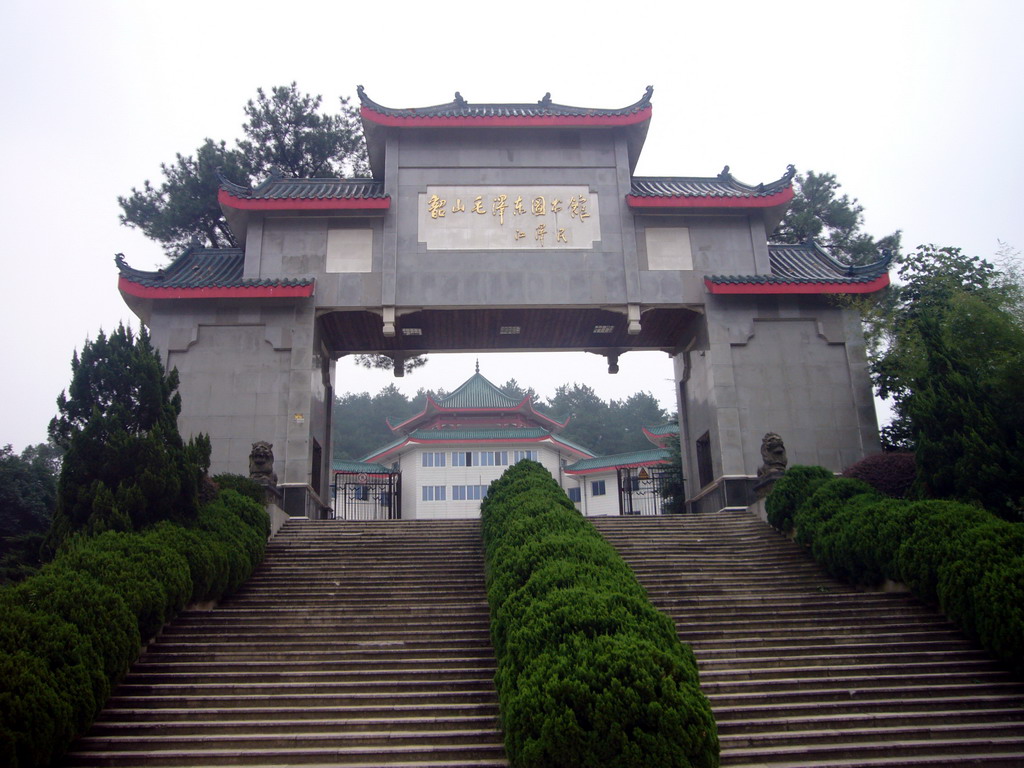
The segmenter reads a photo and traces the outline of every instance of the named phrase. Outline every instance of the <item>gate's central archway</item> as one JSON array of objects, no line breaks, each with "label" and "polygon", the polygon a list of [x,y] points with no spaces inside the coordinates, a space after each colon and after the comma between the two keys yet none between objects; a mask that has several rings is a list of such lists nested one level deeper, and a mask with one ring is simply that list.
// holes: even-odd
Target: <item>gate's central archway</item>
[{"label": "gate's central archway", "polygon": [[700,312],[684,307],[651,308],[640,315],[640,333],[630,334],[627,313],[602,308],[532,307],[508,307],[504,308],[447,308],[410,310],[396,316],[394,334],[385,335],[381,314],[368,311],[322,310],[318,318],[325,344],[333,354],[370,353],[405,356],[444,351],[587,351],[608,355],[617,355],[632,350],[660,350],[673,354],[680,350],[685,340],[692,338]]},{"label": "gate's central archway", "polygon": [[533,104],[469,104],[459,97],[449,104],[417,109],[390,109],[374,102],[359,88],[373,179],[269,179],[253,189],[222,180],[220,204],[242,247],[228,250],[189,250],[160,272],[140,272],[119,261],[120,289],[128,304],[150,328],[154,343],[181,375],[183,433],[210,433],[215,471],[244,471],[252,441],[271,440],[290,513],[314,509],[325,501],[335,359],[356,352],[385,353],[397,359],[429,351],[582,350],[608,355],[610,367],[629,349],[658,349],[674,355],[681,416],[680,430],[693,504],[700,508],[745,503],[748,480],[756,474],[761,437],[770,430],[784,435],[791,461],[840,468],[877,447],[877,431],[858,316],[824,300],[823,294],[874,291],[888,283],[885,264],[847,269],[813,245],[770,245],[767,239],[792,196],[792,167],[779,180],[754,186],[739,183],[726,169],[712,177],[638,177],[633,174],[652,113],[651,89],[636,103],[620,109],[567,107],[545,99]]}]

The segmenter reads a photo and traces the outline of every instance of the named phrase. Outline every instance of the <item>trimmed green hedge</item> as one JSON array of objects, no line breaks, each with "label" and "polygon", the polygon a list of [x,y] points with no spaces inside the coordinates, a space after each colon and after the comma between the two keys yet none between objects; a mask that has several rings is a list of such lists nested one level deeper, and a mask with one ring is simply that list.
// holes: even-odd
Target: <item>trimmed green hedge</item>
[{"label": "trimmed green hedge", "polygon": [[507,750],[513,768],[639,766],[711,768],[718,765],[718,737],[710,706],[699,688],[696,664],[690,649],[679,641],[673,622],[654,608],[624,561],[576,509],[548,472],[536,462],[520,461],[491,485],[481,508],[492,636],[498,662],[496,678]]},{"label": "trimmed green hedge", "polygon": [[[1018,674],[1024,674],[1024,524],[1005,521],[981,508],[959,502],[939,500],[909,501],[884,496],[860,481],[843,477],[824,482],[795,502],[796,541],[810,547],[812,554],[830,574],[861,586],[876,586],[886,579],[903,582],[923,601],[938,606],[944,614],[994,655],[1006,661]],[[794,496],[789,495],[785,504],[792,504]]]},{"label": "trimmed green hedge", "polygon": [[258,503],[227,489],[201,508],[195,527],[187,528],[166,521],[140,533],[106,532],[94,537],[81,536],[67,543],[52,563],[16,586],[0,588],[0,766],[14,768],[47,765],[65,751],[71,741],[86,730],[116,684],[139,654],[142,641],[155,635],[166,621],[189,602],[216,599],[243,583],[263,557],[269,525],[266,513]]},{"label": "trimmed green hedge", "polygon": [[824,482],[834,477],[834,473],[822,467],[812,466],[794,465],[775,483],[771,492],[765,501],[765,509],[768,523],[784,534],[788,534],[793,528],[793,518],[801,502]]}]

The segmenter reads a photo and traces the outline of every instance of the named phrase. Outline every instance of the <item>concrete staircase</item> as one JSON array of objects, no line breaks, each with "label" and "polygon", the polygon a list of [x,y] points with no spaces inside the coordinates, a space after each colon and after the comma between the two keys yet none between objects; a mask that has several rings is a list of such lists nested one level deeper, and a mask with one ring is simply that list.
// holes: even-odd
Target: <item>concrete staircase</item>
[{"label": "concrete staircase", "polygon": [[674,618],[682,638],[692,644],[699,663],[702,688],[709,697],[720,730],[722,767],[853,768],[863,766],[1024,766],[1024,687],[964,638],[951,624],[907,595],[858,592],[825,576],[807,553],[744,510],[704,515],[594,519],[599,529],[631,565],[655,604]]},{"label": "concrete staircase", "polygon": [[405,521],[362,523],[293,519],[272,539],[264,562],[242,590],[212,611],[186,612],[169,625],[133,668],[92,728],[65,759],[67,766],[362,766],[471,768],[507,765],[497,718],[493,652],[489,640],[479,521]]}]

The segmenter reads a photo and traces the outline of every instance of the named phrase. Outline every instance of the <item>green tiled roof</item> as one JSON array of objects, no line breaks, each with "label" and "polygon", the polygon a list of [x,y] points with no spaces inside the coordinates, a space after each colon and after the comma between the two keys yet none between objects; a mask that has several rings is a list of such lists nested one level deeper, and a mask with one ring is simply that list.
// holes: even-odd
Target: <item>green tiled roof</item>
[{"label": "green tiled roof", "polygon": [[300,286],[310,285],[314,282],[312,277],[279,279],[243,278],[244,250],[235,248],[225,249],[190,247],[166,267],[155,271],[145,271],[131,268],[120,253],[114,258],[121,277],[140,286],[159,288],[206,288]]},{"label": "green tiled roof", "polygon": [[767,184],[751,185],[740,182],[733,177],[727,165],[717,177],[634,177],[631,182],[630,196],[641,198],[747,198],[768,197],[792,186],[792,181],[797,171],[791,164],[784,175],[779,179]]},{"label": "green tiled roof", "polygon": [[498,440],[512,442],[519,440],[531,442],[546,439],[552,440],[555,444],[564,446],[576,452],[587,455],[593,455],[592,451],[541,428],[502,428],[498,429],[425,429],[415,430],[406,437],[402,437],[368,454],[366,458],[384,455],[410,441],[422,443],[492,441]]},{"label": "green tiled roof", "polygon": [[501,428],[497,429],[424,429],[416,430],[409,435],[412,440],[446,441],[495,440],[507,440],[524,439],[533,440],[551,436],[550,431],[540,428]]},{"label": "green tiled roof", "polygon": [[510,397],[479,373],[475,373],[471,378],[446,397],[438,401],[438,405],[444,408],[453,409],[515,409],[521,401]]},{"label": "green tiled roof", "polygon": [[679,424],[674,422],[669,422],[669,423],[647,428],[647,432],[655,436],[679,435]]},{"label": "green tiled roof", "polygon": [[549,93],[535,103],[470,104],[457,91],[452,102],[426,107],[399,109],[386,107],[375,102],[367,96],[362,86],[358,86],[357,91],[362,107],[378,114],[398,118],[467,118],[512,118],[567,117],[591,118],[605,116],[631,115],[649,108],[654,87],[648,86],[643,97],[635,103],[623,108],[615,109],[570,106],[554,103]]},{"label": "green tiled roof", "polygon": [[335,460],[333,463],[333,472],[378,474],[391,472],[388,468],[381,464],[377,463],[347,460]]},{"label": "green tiled roof", "polygon": [[352,179],[330,178],[284,178],[279,171],[273,171],[265,181],[254,188],[247,187],[234,183],[218,172],[218,178],[223,189],[233,196],[240,199],[269,200],[383,199],[388,197],[384,190],[384,182],[362,178]]},{"label": "green tiled roof", "polygon": [[872,282],[887,272],[892,260],[892,253],[884,252],[881,259],[871,264],[863,265],[850,265],[839,262],[813,241],[800,244],[768,244],[771,275],[711,275],[705,279],[716,284],[789,284],[812,283],[855,284]]},{"label": "green tiled roof", "polygon": [[612,469],[625,466],[662,463],[668,460],[669,452],[662,449],[651,449],[647,450],[583,459],[567,466],[566,471],[571,473],[576,472],[590,471],[598,469]]}]

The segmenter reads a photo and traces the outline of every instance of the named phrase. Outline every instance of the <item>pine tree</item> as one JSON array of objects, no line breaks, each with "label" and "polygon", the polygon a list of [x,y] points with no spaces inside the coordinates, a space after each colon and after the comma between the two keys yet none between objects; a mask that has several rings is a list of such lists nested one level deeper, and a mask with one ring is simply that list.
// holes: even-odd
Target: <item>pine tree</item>
[{"label": "pine tree", "polygon": [[357,109],[342,97],[338,114],[322,114],[321,109],[322,97],[301,93],[294,82],[287,86],[275,86],[268,92],[258,89],[256,99],[248,102],[244,109],[247,119],[242,128],[245,138],[230,148],[226,142],[207,138],[193,155],[177,154],[174,162],[160,165],[164,181],[156,186],[147,180],[141,188],[132,188],[131,194],[117,198],[122,210],[121,224],[139,229],[148,237],[161,243],[169,256],[176,256],[194,241],[209,247],[235,247],[237,243],[218,204],[219,181],[215,169],[222,167],[224,176],[240,184],[256,184],[265,181],[273,168],[287,176],[302,177],[350,174],[368,175],[368,162]]},{"label": "pine tree", "polygon": [[1007,519],[1019,520],[1024,497],[1024,444],[1020,418],[1011,413],[997,414],[997,396],[987,390],[987,382],[966,362],[964,354],[945,340],[941,327],[934,317],[919,318],[918,330],[926,359],[926,367],[914,383],[906,406],[915,432],[918,494],[926,497],[953,498],[978,504]]},{"label": "pine tree", "polygon": [[900,248],[900,232],[898,231],[877,240],[863,230],[863,208],[856,199],[839,193],[841,186],[834,174],[809,171],[805,174],[798,174],[795,180],[795,196],[784,217],[772,235],[773,242],[794,244],[814,240],[840,262],[855,264],[871,263],[879,259],[881,250],[897,253]]},{"label": "pine tree", "polygon": [[181,406],[176,370],[167,375],[144,330],[137,336],[122,324],[109,336],[102,332],[73,356],[71,385],[58,397],[58,414],[49,425],[50,438],[65,452],[58,484],[57,507],[47,544],[52,550],[73,532],[140,529],[165,518],[187,523],[197,512],[199,483],[209,466],[210,443],[204,435],[185,444],[176,428]]}]

